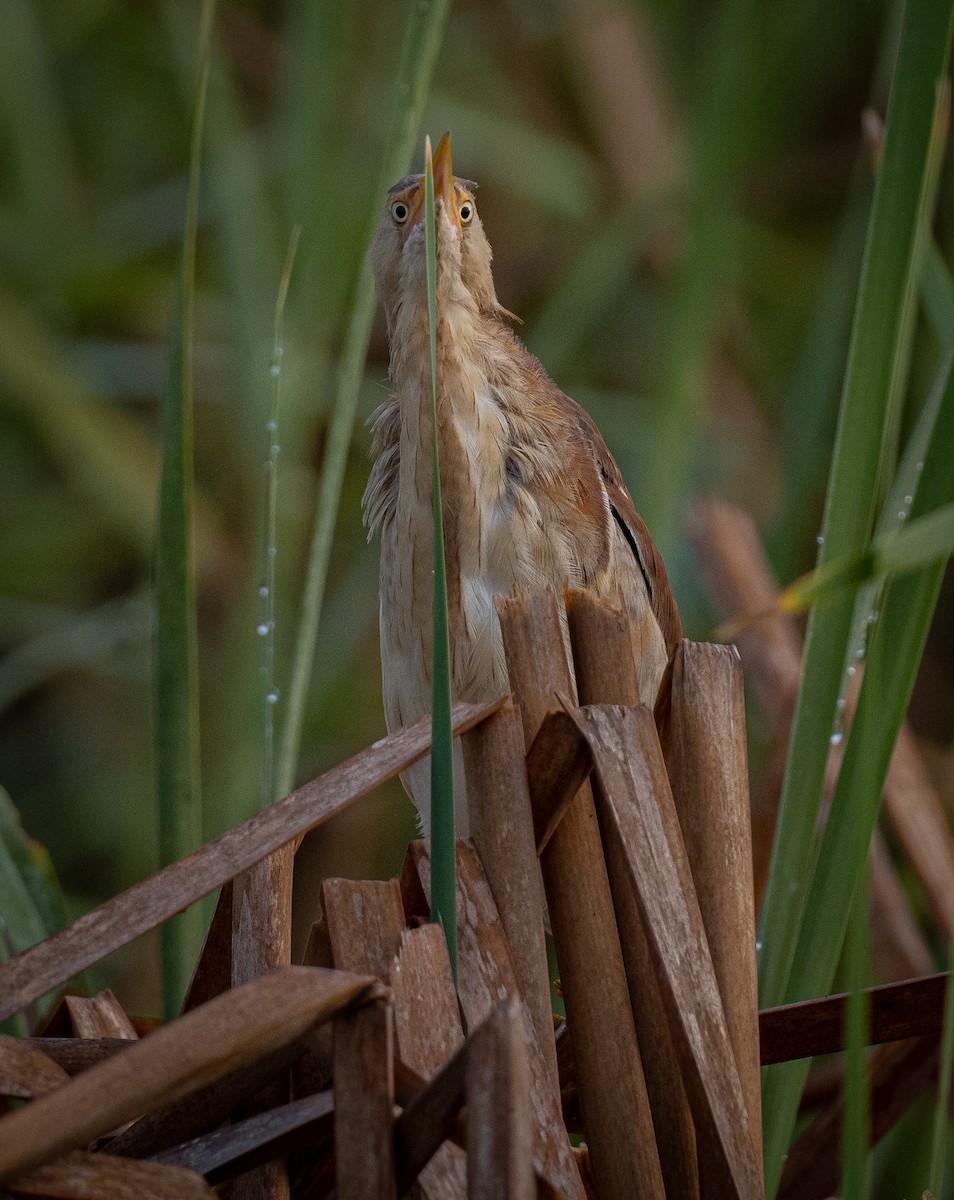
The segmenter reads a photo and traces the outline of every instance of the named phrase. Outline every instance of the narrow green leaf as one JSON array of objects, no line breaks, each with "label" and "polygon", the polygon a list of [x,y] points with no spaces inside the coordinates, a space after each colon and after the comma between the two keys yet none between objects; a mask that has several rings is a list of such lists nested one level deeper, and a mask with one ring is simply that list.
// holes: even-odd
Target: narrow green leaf
[{"label": "narrow green leaf", "polygon": [[[189,186],[182,248],[175,290],[173,326],[170,339],[168,381],[163,398],[161,422],[162,452],[155,582],[156,625],[155,640],[154,709],[159,859],[163,866],[192,852],[202,841],[198,730],[199,717],[195,578],[191,533],[193,513],[193,439],[192,318],[202,134],[209,73],[209,52],[215,0],[204,0],[199,33],[198,74],[190,153]],[[168,1019],[177,1014],[201,941],[201,909],[195,907],[160,929],[164,1011]]]},{"label": "narrow green leaf", "polygon": [[[782,608],[791,612],[801,611],[815,604],[822,604],[835,598],[843,589],[909,571],[950,555],[954,549],[954,504],[948,504],[910,523],[905,529],[877,537],[869,550],[852,559],[827,564],[803,581],[787,589],[782,598]],[[864,641],[850,657],[862,657]]]},{"label": "narrow green leaf", "polygon": [[456,896],[456,860],[449,629],[438,432],[436,222],[433,169],[430,139],[426,138],[425,155],[425,248],[431,383],[433,535],[434,551],[432,739],[431,762],[431,917],[444,929],[453,975],[457,980]]},{"label": "narrow green leaf", "polygon": [[[277,774],[277,793],[284,794],[293,786],[306,700],[312,673],[316,635],[323,602],[330,553],[375,306],[375,291],[370,268],[366,262],[358,282],[344,346],[334,408],[321,474],[317,507],[297,634],[287,712],[284,722]],[[412,6],[406,22],[401,62],[393,93],[393,119],[383,158],[378,188],[369,209],[368,242],[375,228],[378,202],[391,184],[403,174],[414,147],[451,0],[420,0]]]},{"label": "narrow green leaf", "polygon": [[[907,301],[926,214],[923,197],[930,184],[930,153],[935,122],[937,81],[944,75],[950,50],[952,7],[949,0],[909,0],[905,13],[895,75],[890,95],[884,156],[876,184],[826,502],[819,565],[863,553],[870,535],[876,500],[875,490],[890,432],[890,403],[903,337]],[[769,881],[760,920],[760,1002],[765,1006],[780,1003],[786,994],[806,899],[817,816],[853,612],[853,588],[836,602],[811,612],[806,639],[804,675],[795,713]],[[766,1108],[767,1174],[772,1196],[781,1158],[788,1144],[776,1136],[780,1119]]]},{"label": "narrow green leaf", "polygon": [[[898,732],[906,711],[943,578],[945,562],[937,560],[931,565],[895,578],[888,589],[882,614],[874,625],[862,686],[820,847],[810,846],[816,866],[800,878],[807,895],[782,1003],[827,994],[841,953],[852,900],[858,894],[866,865],[868,849],[879,811],[884,783]],[[767,1195],[774,1195],[810,1061],[800,1060],[766,1070],[763,1093]],[[912,508],[915,519],[954,503],[954,459],[949,450],[954,441],[954,384],[950,378]]]},{"label": "narrow green leaf", "polygon": [[[48,854],[39,843],[28,837],[21,824],[19,814],[6,792],[0,787],[0,962],[28,948],[64,927],[67,922],[63,894]],[[0,1025],[0,1032],[22,1036],[29,1033],[25,1016],[19,1015]],[[38,1003],[38,1012],[45,1013],[51,1008],[55,993]]]},{"label": "narrow green leaf", "polygon": [[266,528],[263,581],[260,591],[262,599],[262,619],[257,629],[263,640],[262,668],[263,680],[263,776],[260,808],[265,808],[276,798],[274,750],[274,713],[279,696],[276,686],[274,665],[275,657],[275,636],[278,485],[279,424],[282,365],[284,354],[284,323],[285,307],[301,229],[296,225],[292,231],[276,300],[271,377],[272,381],[266,426],[267,470]]},{"label": "narrow green leaf", "polygon": [[921,286],[926,311],[937,339],[944,350],[951,350],[954,346],[954,281],[936,243],[932,241],[927,251],[922,265]]}]

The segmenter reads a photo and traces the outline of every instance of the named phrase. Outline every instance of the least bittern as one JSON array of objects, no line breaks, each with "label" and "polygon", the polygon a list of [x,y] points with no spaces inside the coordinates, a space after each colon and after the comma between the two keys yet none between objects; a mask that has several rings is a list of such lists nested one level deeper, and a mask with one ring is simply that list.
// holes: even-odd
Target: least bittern
[{"label": "least bittern", "polygon": [[[510,315],[497,300],[491,270],[491,249],[475,206],[475,184],[453,176],[450,135],[443,135],[433,159],[436,206],[438,394],[438,429],[448,587],[453,691],[455,698],[479,703],[508,692],[508,679],[494,597],[516,586],[584,587],[621,602],[630,614],[640,696],[652,705],[668,660],[680,636],[680,621],[663,562],[593,419],[557,387],[503,320]],[[393,186],[371,248],[371,262],[386,315],[392,392],[373,417],[375,460],[364,498],[365,519],[371,533],[381,530],[380,632],[385,714],[389,731],[411,724],[431,710],[433,555],[430,356],[426,296],[423,176],[410,175]],[[403,777],[427,832],[430,803],[429,762],[425,760]],[[458,762],[455,804],[459,834],[468,830],[463,774]]]}]

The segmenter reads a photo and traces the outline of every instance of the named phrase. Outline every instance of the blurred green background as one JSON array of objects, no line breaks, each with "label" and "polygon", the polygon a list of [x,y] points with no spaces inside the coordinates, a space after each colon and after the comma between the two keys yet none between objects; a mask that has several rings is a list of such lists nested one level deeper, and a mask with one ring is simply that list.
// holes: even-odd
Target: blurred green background
[{"label": "blurred green background", "polygon": [[[495,253],[497,292],[556,381],[595,415],[667,559],[689,636],[711,637],[713,623],[681,530],[694,496],[714,491],[755,514],[783,583],[812,566],[872,187],[872,150],[862,134],[862,111],[884,112],[901,6],[866,2],[724,3],[474,0],[452,6],[419,139],[452,129],[457,173],[479,181],[478,205]],[[150,595],[158,473],[158,401],[166,379],[173,285],[184,219],[199,5],[158,0],[4,0],[0,82],[0,776],[31,834],[48,847],[76,915],[156,868],[151,727]],[[259,807],[263,756],[261,599],[275,298],[292,228],[302,229],[287,307],[281,381],[275,648],[279,731],[322,461],[344,335],[372,219],[407,6],[390,0],[220,2],[216,14],[202,181],[195,304],[196,466],[202,782],[207,837],[243,820]],[[383,735],[377,643],[377,547],[364,538],[359,501],[368,471],[366,419],[386,389],[387,352],[380,320],[373,334],[335,534],[298,775],[308,779]],[[314,880],[327,873],[370,876],[397,871],[414,824],[411,806],[396,785],[350,810],[309,839],[297,865],[301,929],[315,913]],[[942,598],[914,702],[915,729],[930,739],[940,781],[950,785],[954,700],[954,633],[949,588]],[[144,938],[101,972],[134,1012],[160,1010],[155,944]],[[936,236],[950,261],[952,178],[943,173]],[[923,393],[933,360],[915,341],[912,392]],[[753,713],[753,762],[760,756],[758,717]]]}]

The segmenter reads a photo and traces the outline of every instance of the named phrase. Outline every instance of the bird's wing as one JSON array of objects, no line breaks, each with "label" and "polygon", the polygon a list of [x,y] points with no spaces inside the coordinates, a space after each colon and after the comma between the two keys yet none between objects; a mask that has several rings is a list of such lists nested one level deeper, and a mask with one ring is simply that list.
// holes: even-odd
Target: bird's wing
[{"label": "bird's wing", "polygon": [[554,386],[554,398],[570,423],[577,427],[590,448],[601,485],[613,518],[629,547],[646,586],[652,610],[660,627],[668,654],[672,655],[682,635],[680,618],[663,560],[644,522],[638,513],[618,467],[594,421],[584,409]]}]

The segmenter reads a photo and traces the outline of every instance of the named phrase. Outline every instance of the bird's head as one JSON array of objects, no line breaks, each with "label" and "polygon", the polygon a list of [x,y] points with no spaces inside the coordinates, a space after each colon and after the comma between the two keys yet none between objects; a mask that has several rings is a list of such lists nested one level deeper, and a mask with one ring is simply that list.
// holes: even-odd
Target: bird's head
[{"label": "bird's head", "polygon": [[[496,315],[505,312],[496,300],[491,270],[491,249],[475,206],[475,183],[453,176],[450,133],[444,133],[433,156],[435,203],[438,301],[439,310],[449,305],[462,305],[477,314]],[[371,261],[378,290],[387,314],[389,335],[393,334],[401,309],[416,315],[426,314],[425,251],[424,226],[425,192],[424,175],[408,175],[389,189],[385,208],[371,246]]]}]

